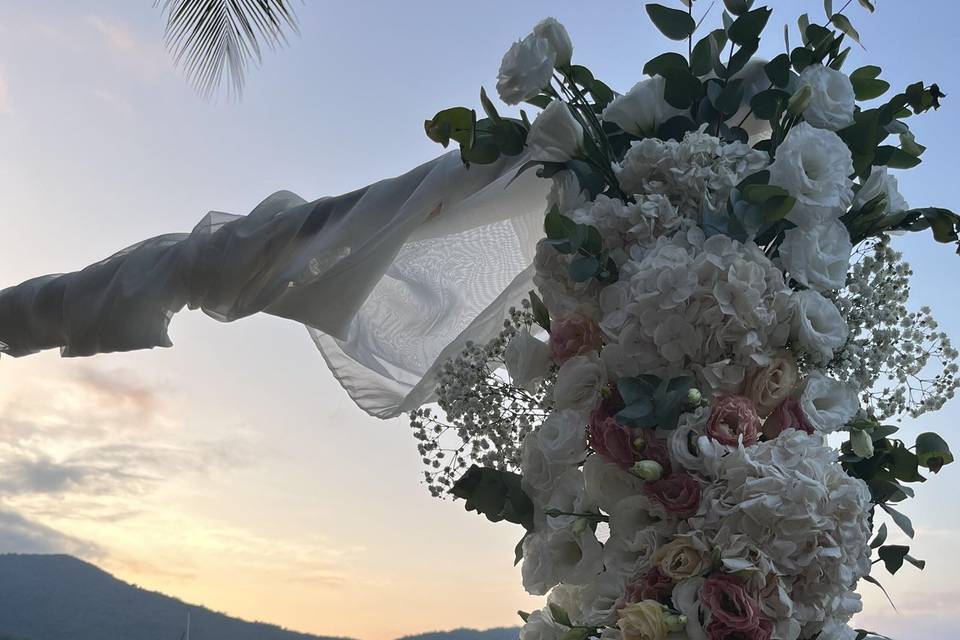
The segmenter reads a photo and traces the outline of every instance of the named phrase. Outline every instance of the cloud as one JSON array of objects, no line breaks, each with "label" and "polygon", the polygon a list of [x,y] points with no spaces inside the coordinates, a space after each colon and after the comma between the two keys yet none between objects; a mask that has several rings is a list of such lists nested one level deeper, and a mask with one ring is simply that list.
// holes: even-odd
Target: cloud
[{"label": "cloud", "polygon": [[17,513],[0,508],[0,553],[37,553],[41,554],[64,553],[87,558],[98,558],[104,556],[104,551],[95,544],[64,534],[44,525],[29,520]]}]

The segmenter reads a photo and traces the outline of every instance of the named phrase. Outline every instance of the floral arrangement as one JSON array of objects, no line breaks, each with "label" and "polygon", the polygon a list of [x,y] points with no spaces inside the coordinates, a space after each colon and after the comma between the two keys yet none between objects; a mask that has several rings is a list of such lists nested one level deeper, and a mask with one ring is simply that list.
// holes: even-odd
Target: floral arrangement
[{"label": "floral arrangement", "polygon": [[704,34],[691,0],[680,9],[650,3],[645,7],[656,28],[687,51],[656,56],[643,67],[647,77],[620,95],[572,60],[573,46],[565,27],[548,17],[505,53],[496,89],[506,104],[525,103],[541,110],[536,119],[503,117],[481,90],[484,118],[463,107],[443,110],[425,124],[428,136],[445,145],[455,140],[467,165],[522,155],[523,167],[553,181],[535,261],[537,291],[506,321],[503,332],[487,345],[471,345],[441,370],[436,407],[411,414],[432,493],[465,499],[467,508],[527,529],[516,551],[526,591],[547,597],[547,607],[524,616],[521,640],[703,640],[853,640],[872,636],[847,624],[862,607],[857,588],[878,561],[894,574],[906,563],[923,568],[906,546],[889,544],[880,512],[912,537],[911,521],[895,506],[914,494],[909,486],[954,460],[943,438],[924,432],[911,446],[897,438],[893,421],[940,408],[959,386],[955,351],[928,311],[907,312],[910,269],[890,245],[890,234],[930,229],[938,242],[958,242],[960,216],[942,208],[909,208],[889,170],[915,167],[924,150],[907,127],[908,118],[939,107],[940,88],[919,82],[892,96],[877,66],[843,71],[849,41],[860,41],[850,20],[827,1],[825,23],[799,18],[800,42],[768,62],[754,57],[772,10],[745,0],[725,0],[721,26]]}]

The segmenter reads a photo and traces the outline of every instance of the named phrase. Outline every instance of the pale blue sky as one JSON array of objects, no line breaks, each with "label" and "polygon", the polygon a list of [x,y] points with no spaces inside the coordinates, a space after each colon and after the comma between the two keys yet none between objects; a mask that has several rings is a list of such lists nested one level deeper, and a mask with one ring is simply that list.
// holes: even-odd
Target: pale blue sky
[{"label": "pale blue sky", "polygon": [[[530,607],[511,562],[517,531],[464,514],[460,505],[433,501],[421,485],[414,442],[402,420],[381,423],[357,411],[331,377],[301,326],[263,316],[224,326],[196,313],[185,313],[171,324],[175,349],[65,362],[53,354],[0,362],[0,433],[6,462],[78,466],[117,441],[135,447],[145,479],[136,487],[122,486],[106,471],[55,487],[0,488],[0,515],[14,511],[74,538],[58,541],[125,577],[239,615],[270,620],[309,631],[380,639],[431,628],[514,624],[516,608]],[[422,120],[448,105],[476,105],[480,84],[492,91],[501,53],[539,19],[552,14],[569,26],[577,59],[618,90],[638,80],[643,63],[669,44],[651,29],[640,2],[308,2],[298,9],[302,35],[251,75],[243,101],[202,101],[173,69],[161,45],[162,21],[151,1],[6,0],[0,7],[0,134],[8,149],[0,160],[0,239],[0,287],[43,273],[77,269],[147,236],[190,229],[209,209],[245,213],[273,190],[290,189],[309,199],[339,193],[409,169],[441,151],[423,137]],[[895,88],[919,79],[942,84],[946,107],[912,122],[919,141],[928,146],[924,164],[900,178],[910,204],[960,208],[955,172],[960,110],[950,95],[960,84],[952,46],[958,10],[949,0],[882,1],[872,17],[854,3],[849,10],[869,51],[853,51],[848,67],[877,63]],[[930,561],[923,575],[907,566],[899,578],[882,578],[902,611],[898,617],[868,585],[869,623],[902,638],[944,638],[959,620],[953,612],[960,561],[952,546],[960,530],[959,472],[951,466],[906,508],[920,528],[915,554]],[[960,306],[951,292],[960,257],[920,235],[899,242],[915,267],[914,302],[931,305],[946,330],[960,339]],[[802,8],[820,16],[822,2],[775,1],[766,52],[780,52],[782,25]],[[956,402],[941,413],[907,425],[907,434],[935,428],[958,448]],[[0,552],[13,544],[0,533]]]}]

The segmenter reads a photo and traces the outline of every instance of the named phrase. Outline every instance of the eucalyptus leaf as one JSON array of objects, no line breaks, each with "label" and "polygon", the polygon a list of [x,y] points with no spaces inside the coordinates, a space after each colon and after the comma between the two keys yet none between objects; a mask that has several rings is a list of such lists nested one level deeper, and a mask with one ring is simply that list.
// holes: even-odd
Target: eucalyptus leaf
[{"label": "eucalyptus leaf", "polygon": [[839,29],[846,34],[856,42],[862,45],[859,32],[854,27],[847,17],[840,13],[836,13],[831,16],[830,21]]},{"label": "eucalyptus leaf", "polygon": [[886,504],[879,505],[890,515],[894,522],[899,528],[911,538],[915,537],[915,532],[909,517]]},{"label": "eucalyptus leaf", "polygon": [[678,53],[669,52],[657,56],[646,63],[643,69],[643,73],[651,76],[658,75],[662,75],[667,71],[677,69],[683,72],[689,72],[690,68],[686,58]]},{"label": "eucalyptus leaf", "polygon": [[696,23],[688,12],[663,6],[658,4],[647,4],[645,8],[650,18],[661,33],[672,40],[683,40],[689,37],[696,29]]},{"label": "eucalyptus leaf", "polygon": [[753,43],[759,38],[770,17],[772,10],[766,7],[761,7],[738,16],[731,25],[728,30],[729,39],[733,42],[741,46]]},{"label": "eucalyptus leaf", "polygon": [[594,277],[600,269],[600,262],[595,256],[580,256],[571,261],[568,268],[570,278],[575,282],[584,282]]}]

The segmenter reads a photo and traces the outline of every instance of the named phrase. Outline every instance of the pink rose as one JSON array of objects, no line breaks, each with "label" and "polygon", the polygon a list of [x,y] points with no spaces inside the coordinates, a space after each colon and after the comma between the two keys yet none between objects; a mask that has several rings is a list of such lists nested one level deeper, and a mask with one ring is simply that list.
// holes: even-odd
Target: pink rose
[{"label": "pink rose", "polygon": [[661,506],[667,513],[684,518],[694,515],[699,508],[701,491],[698,482],[690,475],[684,472],[669,473],[659,480],[645,482],[644,487],[644,492],[647,497]]},{"label": "pink rose", "polygon": [[737,631],[726,626],[718,620],[712,620],[706,629],[709,640],[728,640],[732,639],[745,640],[771,640],[774,629],[774,625],[771,619],[762,617],[757,628],[751,631]]},{"label": "pink rose", "polygon": [[708,577],[701,588],[701,602],[711,613],[711,621],[707,629],[710,640],[725,640],[729,637],[741,637],[751,640],[762,637],[755,635],[761,625],[760,605],[758,597],[748,591],[740,579],[732,575],[716,573]]},{"label": "pink rose", "polygon": [[763,434],[768,439],[774,439],[784,431],[791,429],[800,430],[812,435],[815,430],[808,422],[799,402],[794,398],[790,397],[783,401],[766,419],[763,425]]},{"label": "pink rose", "polygon": [[575,356],[600,352],[603,343],[601,330],[593,320],[577,312],[573,312],[562,319],[554,321],[551,325],[550,336],[550,343],[553,359],[558,365]]},{"label": "pink rose", "polygon": [[740,395],[727,395],[716,398],[713,402],[706,426],[706,431],[709,436],[721,444],[729,446],[738,446],[741,436],[745,447],[757,443],[761,426],[760,420],[750,399]]},{"label": "pink rose", "polygon": [[630,467],[640,459],[633,445],[634,436],[632,430],[618,423],[613,417],[599,418],[596,410],[591,417],[589,428],[589,442],[592,449],[607,459],[625,469]]},{"label": "pink rose", "polygon": [[648,600],[655,600],[665,604],[669,602],[674,588],[674,581],[663,573],[655,566],[644,573],[626,586],[624,600],[626,604]]}]

